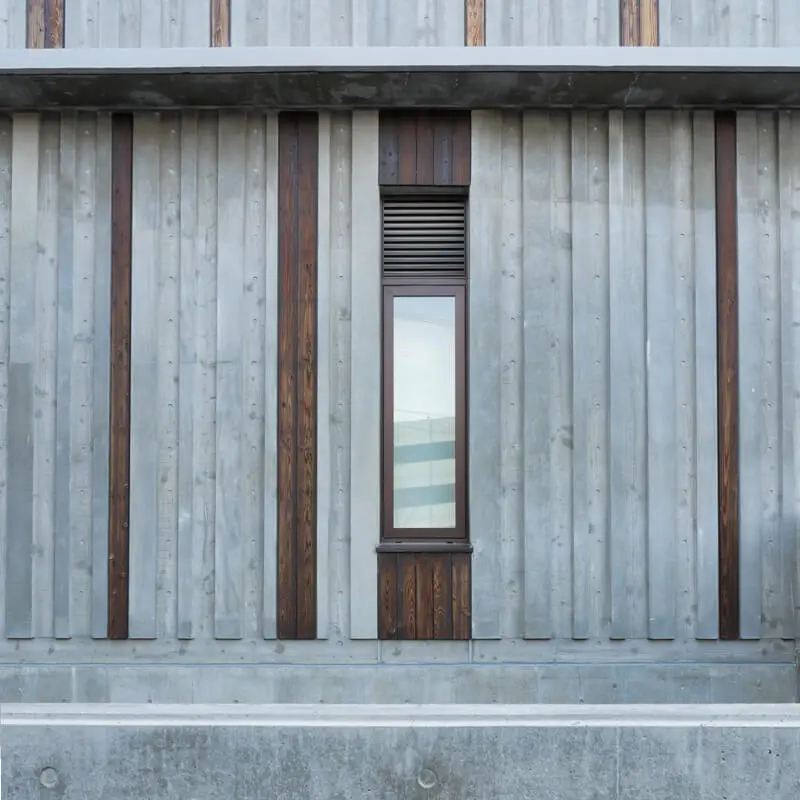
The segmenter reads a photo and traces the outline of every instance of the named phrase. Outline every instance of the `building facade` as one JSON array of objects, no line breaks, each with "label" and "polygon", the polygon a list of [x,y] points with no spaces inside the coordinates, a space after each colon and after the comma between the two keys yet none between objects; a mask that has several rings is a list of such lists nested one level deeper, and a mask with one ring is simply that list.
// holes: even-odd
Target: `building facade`
[{"label": "building facade", "polygon": [[[791,90],[776,98],[789,69],[754,50],[800,45],[800,4],[783,0],[0,0],[0,614],[0,702],[794,702],[797,698],[799,471],[793,437],[800,429],[800,305],[800,124]],[[734,76],[714,100],[687,77],[705,58]],[[779,76],[749,81],[726,63],[725,47]],[[620,69],[646,75],[616,89]]]}]

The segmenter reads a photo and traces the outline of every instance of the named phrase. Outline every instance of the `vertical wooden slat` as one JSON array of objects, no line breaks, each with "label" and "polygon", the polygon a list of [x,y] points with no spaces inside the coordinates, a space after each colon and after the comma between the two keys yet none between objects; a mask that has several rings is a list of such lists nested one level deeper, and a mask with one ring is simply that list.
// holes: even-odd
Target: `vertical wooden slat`
[{"label": "vertical wooden slat", "polygon": [[739,634],[739,434],[738,357],[737,214],[737,142],[735,113],[719,113],[715,120],[716,155],[717,305],[719,479],[719,634],[721,639],[737,639]]},{"label": "vertical wooden slat", "polygon": [[314,638],[316,634],[316,413],[317,301],[317,250],[318,120],[317,115],[304,115],[298,121],[298,197],[297,206],[298,228],[298,271],[297,390],[297,485],[296,489],[298,618],[297,625],[297,638]]},{"label": "vertical wooden slat", "polygon": [[65,0],[46,0],[45,5],[44,30],[44,47],[52,49],[64,47],[64,4]]},{"label": "vertical wooden slat", "polygon": [[111,351],[110,386],[109,498],[108,595],[108,637],[116,639],[128,637],[129,514],[130,442],[130,420],[132,235],[133,115],[116,115],[112,122],[112,163],[111,320],[110,329]]},{"label": "vertical wooden slat", "polygon": [[622,46],[636,46],[640,44],[640,15],[639,0],[621,0],[620,7],[620,42]]},{"label": "vertical wooden slat", "polygon": [[417,638],[423,640],[434,639],[434,602],[433,579],[433,556],[424,554],[417,557],[416,574],[416,600]]},{"label": "vertical wooden slat", "polygon": [[45,0],[27,0],[26,18],[27,22],[26,29],[26,43],[28,48],[40,49],[45,47]]},{"label": "vertical wooden slat", "polygon": [[231,0],[211,0],[211,46],[216,47],[223,47],[230,46],[231,42],[230,35],[230,24]]},{"label": "vertical wooden slat", "polygon": [[416,184],[424,186],[435,184],[434,169],[434,150],[435,146],[434,129],[434,121],[431,115],[423,114],[418,117],[417,126]]},{"label": "vertical wooden slat", "polygon": [[452,171],[452,184],[456,186],[469,186],[471,182],[471,113],[454,116],[452,155],[453,164]]},{"label": "vertical wooden slat", "polygon": [[469,640],[471,636],[471,563],[469,554],[453,554],[452,559],[452,612],[453,626],[452,639],[457,640]]},{"label": "vertical wooden slat", "polygon": [[659,46],[659,17],[658,0],[639,0],[640,5],[639,16],[639,45],[644,46]]},{"label": "vertical wooden slat", "polygon": [[399,117],[395,114],[381,114],[379,122],[379,150],[380,154],[379,173],[379,182],[383,185],[397,185],[399,178],[399,136],[398,121]]},{"label": "vertical wooden slat", "polygon": [[279,450],[277,491],[278,497],[278,638],[293,638],[297,635],[295,523],[295,506],[292,494],[296,459],[295,423],[296,411],[296,350],[297,244],[296,220],[298,144],[296,118],[282,114],[279,118],[279,228],[278,383],[278,446]]},{"label": "vertical wooden slat", "polygon": [[26,17],[26,36],[28,48],[39,49],[45,48],[50,49],[64,47],[64,0],[27,0]]},{"label": "vertical wooden slat", "polygon": [[397,639],[399,634],[398,615],[398,556],[394,553],[384,553],[379,555],[379,587],[378,591],[379,599],[379,620],[378,637],[383,640]]},{"label": "vertical wooden slat", "polygon": [[485,0],[465,0],[466,4],[466,9],[465,44],[468,46],[485,46]]},{"label": "vertical wooden slat", "polygon": [[416,580],[416,555],[403,555],[398,558],[399,564],[398,568],[399,606],[398,610],[400,623],[399,628],[400,634],[399,638],[409,640],[417,638]]},{"label": "vertical wooden slat", "polygon": [[278,514],[278,637],[283,638],[314,638],[316,634],[316,429],[317,244],[318,122],[315,114],[282,114],[279,119],[279,242],[278,376],[279,397]]},{"label": "vertical wooden slat", "polygon": [[443,554],[436,557],[433,561],[433,638],[439,640],[447,640],[453,637],[452,577],[452,559],[450,554]]},{"label": "vertical wooden slat", "polygon": [[414,115],[401,115],[398,120],[398,184],[403,185],[416,185],[417,179],[417,136],[418,132],[417,121]]},{"label": "vertical wooden slat", "polygon": [[658,46],[659,42],[658,7],[658,0],[620,0],[620,38],[622,46]]},{"label": "vertical wooden slat", "polygon": [[466,186],[470,185],[471,165],[471,125],[469,113],[438,112],[389,112],[380,115],[380,144],[379,181],[383,185],[428,186],[434,185],[451,186]]}]

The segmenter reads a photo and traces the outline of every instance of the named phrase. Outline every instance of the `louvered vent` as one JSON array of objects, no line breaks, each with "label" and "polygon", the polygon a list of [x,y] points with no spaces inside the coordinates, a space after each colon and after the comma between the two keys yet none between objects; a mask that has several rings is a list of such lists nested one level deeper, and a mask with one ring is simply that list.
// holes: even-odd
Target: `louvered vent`
[{"label": "louvered vent", "polygon": [[392,197],[383,199],[383,271],[386,276],[410,276],[431,275],[464,276],[466,269],[466,203],[464,198],[438,197]]}]

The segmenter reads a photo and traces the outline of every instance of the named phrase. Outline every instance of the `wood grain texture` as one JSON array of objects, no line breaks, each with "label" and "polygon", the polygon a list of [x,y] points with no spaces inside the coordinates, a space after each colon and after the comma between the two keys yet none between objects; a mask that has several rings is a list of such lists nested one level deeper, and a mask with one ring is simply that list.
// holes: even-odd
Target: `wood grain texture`
[{"label": "wood grain texture", "polygon": [[486,42],[486,25],[485,0],[465,0],[466,5],[465,10],[466,14],[465,43],[468,46],[484,46]]},{"label": "wood grain texture", "polygon": [[621,0],[620,9],[620,43],[624,46],[659,46],[658,0]]},{"label": "wood grain texture", "polygon": [[231,15],[231,0],[211,0],[211,46],[216,47],[225,47],[230,46],[231,42],[230,13]]},{"label": "wood grain texture", "polygon": [[471,132],[470,114],[459,112],[387,112],[380,115],[380,153],[379,180],[382,185],[425,186],[468,186],[470,182]]},{"label": "wood grain texture", "polygon": [[279,226],[278,353],[278,638],[316,638],[316,388],[317,366],[317,270],[318,122],[316,114],[282,114],[279,118]]},{"label": "wood grain texture", "polygon": [[380,552],[379,557],[378,593],[379,597],[379,638],[383,640],[468,640],[470,636],[470,554],[454,552]]},{"label": "wood grain texture", "polygon": [[739,582],[739,427],[737,237],[737,122],[735,113],[717,114],[715,121],[716,155],[717,284],[717,305],[719,484],[719,634],[721,639],[738,639],[740,623]]},{"label": "wood grain texture", "polygon": [[108,561],[108,637],[114,639],[128,638],[129,574],[130,447],[130,436],[132,241],[133,119],[132,115],[115,115],[112,122],[111,299],[110,341],[111,352],[110,383],[109,504]]},{"label": "wood grain texture", "polygon": [[659,15],[658,0],[639,0],[640,5],[639,18],[639,40],[638,44],[641,46],[659,46]]},{"label": "wood grain texture", "polygon": [[27,0],[26,16],[27,38],[27,48],[44,49],[64,48],[64,0]]}]

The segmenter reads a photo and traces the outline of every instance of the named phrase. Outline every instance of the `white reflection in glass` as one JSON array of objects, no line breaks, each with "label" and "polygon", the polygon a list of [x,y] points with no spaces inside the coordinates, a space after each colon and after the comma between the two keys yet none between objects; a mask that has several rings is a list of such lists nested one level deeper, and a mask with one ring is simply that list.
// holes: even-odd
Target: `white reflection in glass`
[{"label": "white reflection in glass", "polygon": [[453,528],[456,523],[455,488],[456,373],[455,358],[455,298],[446,296],[414,297],[394,297],[394,527],[399,528]]}]

